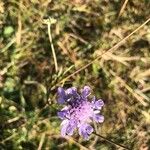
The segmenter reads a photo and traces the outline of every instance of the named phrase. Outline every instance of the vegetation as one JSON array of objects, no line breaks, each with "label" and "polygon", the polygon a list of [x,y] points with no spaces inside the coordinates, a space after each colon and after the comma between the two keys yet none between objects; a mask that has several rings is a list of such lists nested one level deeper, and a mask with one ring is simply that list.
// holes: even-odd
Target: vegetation
[{"label": "vegetation", "polygon": [[[88,149],[105,150],[109,150],[120,149],[120,147],[109,142],[109,140],[133,150],[146,150],[150,149],[150,69],[150,8],[150,0],[133,0],[131,1],[125,0],[46,0],[1,0],[0,3],[0,150],[57,150],[61,149],[68,150]],[[98,134],[108,139],[108,141],[100,136],[91,135],[89,140],[86,141],[76,133],[70,137],[62,137],[60,133],[60,125],[61,121],[56,114],[63,107],[57,103],[57,88],[61,86],[65,88],[73,86],[81,89],[86,85],[90,86],[95,96],[102,99],[105,104],[101,112],[105,118],[104,122],[100,124],[96,124],[96,129]]]}]

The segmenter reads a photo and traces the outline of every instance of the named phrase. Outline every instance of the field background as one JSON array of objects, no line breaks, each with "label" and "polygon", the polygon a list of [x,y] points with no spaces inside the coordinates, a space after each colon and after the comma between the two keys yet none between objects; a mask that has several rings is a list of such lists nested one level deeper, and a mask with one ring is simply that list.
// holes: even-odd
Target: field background
[{"label": "field background", "polygon": [[[145,22],[150,16],[150,0],[49,0],[1,0],[0,3],[0,150],[76,150],[80,149],[103,150],[114,150],[119,148],[94,135],[90,137],[89,141],[85,141],[76,134],[71,137],[62,138],[60,135],[60,125],[61,121],[57,116],[57,111],[63,108],[57,102],[57,90],[58,86],[62,86],[66,88],[74,86],[80,89],[85,85],[89,85],[92,89],[92,94],[104,100],[105,105],[101,112],[105,117],[105,121],[101,124],[97,124],[97,130],[99,134],[119,144],[121,144],[133,150],[150,150],[150,22],[145,25],[131,36],[123,43],[113,50],[103,54],[107,50],[112,47],[129,34]],[[76,74],[70,75],[83,66],[89,63],[100,55],[96,61]],[[58,66],[58,70],[52,53],[53,45],[56,56]],[[51,22],[51,33],[47,28]],[[52,43],[48,38],[52,36]],[[49,23],[48,18],[51,19]]]}]

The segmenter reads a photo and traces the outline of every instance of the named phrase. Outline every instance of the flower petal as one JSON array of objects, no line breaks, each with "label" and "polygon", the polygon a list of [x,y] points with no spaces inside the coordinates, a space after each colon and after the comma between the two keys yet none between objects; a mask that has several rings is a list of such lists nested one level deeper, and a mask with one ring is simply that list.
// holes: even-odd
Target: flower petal
[{"label": "flower petal", "polygon": [[59,98],[57,99],[59,100],[57,100],[59,104],[63,104],[65,101],[65,99],[61,97]]},{"label": "flower petal", "polygon": [[59,87],[57,92],[59,97],[58,99],[58,103],[63,104],[64,103],[66,99],[66,95],[64,89],[61,87]]},{"label": "flower petal", "polygon": [[80,126],[79,129],[79,135],[83,136],[85,138],[83,139],[88,139],[88,135],[83,126]]},{"label": "flower petal", "polygon": [[88,86],[84,86],[84,87],[81,91],[81,95],[85,98],[89,96],[90,94],[91,88]]},{"label": "flower petal", "polygon": [[57,91],[59,96],[61,97],[65,97],[66,93],[65,95],[65,91],[62,87],[58,87],[58,91]]},{"label": "flower petal", "polygon": [[85,138],[83,139],[88,139],[90,133],[91,134],[93,131],[93,127],[91,125],[87,124],[82,124],[79,128],[79,134]]},{"label": "flower petal", "polygon": [[71,119],[73,120],[69,120],[69,125],[67,129],[67,133],[68,135],[72,135],[74,131],[77,126],[77,123],[75,119]]},{"label": "flower petal", "polygon": [[66,119],[67,113],[69,111],[65,110],[61,110],[63,111],[60,111],[57,113],[58,117],[62,119]]},{"label": "flower petal", "polygon": [[90,125],[89,124],[86,128],[87,133],[90,134],[93,132],[93,127]]},{"label": "flower petal", "polygon": [[102,123],[104,120],[104,116],[96,114],[93,115],[93,120],[97,122]]},{"label": "flower petal", "polygon": [[67,134],[71,136],[71,134],[72,136],[75,128],[75,126],[71,126],[70,123],[67,129]]},{"label": "flower petal", "polygon": [[95,109],[101,109],[101,108],[104,104],[104,103],[101,99],[96,101],[95,101],[94,105]]},{"label": "flower petal", "polygon": [[77,94],[77,89],[74,87],[72,87],[70,88],[65,91],[68,98],[68,99],[73,97],[74,98],[80,97],[79,96],[78,92]]},{"label": "flower petal", "polygon": [[66,136],[67,132],[68,124],[69,126],[69,121],[68,120],[64,120],[63,122],[62,120],[61,127],[62,127],[61,130],[61,134],[62,136]]},{"label": "flower petal", "polygon": [[74,87],[70,87],[72,88],[69,88],[65,91],[67,95],[68,94],[72,94],[78,90]]}]

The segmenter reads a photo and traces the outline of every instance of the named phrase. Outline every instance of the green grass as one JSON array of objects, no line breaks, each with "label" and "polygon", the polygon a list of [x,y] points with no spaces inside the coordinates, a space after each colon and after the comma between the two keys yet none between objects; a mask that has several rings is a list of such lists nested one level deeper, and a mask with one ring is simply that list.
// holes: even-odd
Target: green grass
[{"label": "green grass", "polygon": [[[76,134],[72,137],[62,138],[60,134],[60,125],[61,121],[57,116],[57,111],[62,108],[57,103],[57,87],[62,86],[66,88],[71,86],[75,86],[81,88],[85,85],[89,85],[93,91],[92,93],[98,97],[104,99],[105,105],[101,113],[105,116],[105,120],[103,124],[97,124],[98,130],[101,135],[119,144],[121,144],[131,149],[135,150],[150,149],[150,139],[150,75],[150,22],[145,25],[131,36],[119,47],[102,55],[102,53],[107,51],[141,25],[150,17],[150,2],[147,0],[140,0],[129,1],[120,15],[120,11],[124,1],[93,0],[75,0],[71,1],[67,0],[19,0],[9,0],[9,2],[2,0],[0,3],[0,149],[26,150],[31,149],[45,150],[49,149],[55,150],[59,149],[70,150],[84,149],[109,150],[118,148],[102,139],[92,135],[90,141],[85,141]],[[51,26],[51,33],[48,31],[47,24],[44,23],[45,19],[50,17],[56,21]],[[101,57],[90,65],[74,75],[75,71],[80,69],[101,55]],[[53,56],[52,50],[54,46],[58,67],[58,71],[56,73],[56,63]],[[49,36],[52,36],[52,42],[49,41]]]}]

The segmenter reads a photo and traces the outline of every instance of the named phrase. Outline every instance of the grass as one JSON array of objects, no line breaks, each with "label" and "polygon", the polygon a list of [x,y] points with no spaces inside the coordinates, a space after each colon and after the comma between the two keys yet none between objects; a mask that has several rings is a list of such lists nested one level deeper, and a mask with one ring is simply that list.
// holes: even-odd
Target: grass
[{"label": "grass", "polygon": [[[138,1],[121,1],[95,0],[91,1],[85,0],[74,0],[70,2],[69,0],[34,0],[30,1],[26,0],[19,1],[15,0],[6,1],[2,0],[0,4],[0,102],[0,149],[12,149],[16,150],[29,149],[36,149],[40,150],[47,149],[75,149],[90,149],[111,150],[119,148],[99,137],[92,135],[89,141],[85,141],[76,134],[72,137],[62,138],[60,134],[60,120],[57,116],[57,111],[62,108],[57,103],[57,97],[56,92],[58,86],[68,87],[73,86],[81,88],[85,85],[89,85],[93,91],[92,93],[104,100],[105,106],[101,113],[105,116],[105,120],[103,124],[97,124],[98,131],[101,135],[114,142],[134,150],[148,150],[150,143],[149,130],[150,132],[150,112],[149,108],[150,104],[150,47],[149,12],[150,2],[146,0]],[[43,22],[50,17],[57,21],[49,26]]]}]

